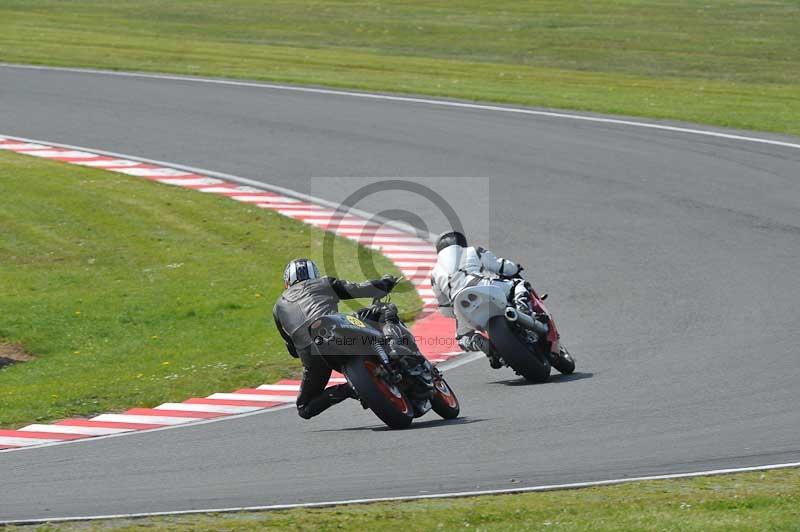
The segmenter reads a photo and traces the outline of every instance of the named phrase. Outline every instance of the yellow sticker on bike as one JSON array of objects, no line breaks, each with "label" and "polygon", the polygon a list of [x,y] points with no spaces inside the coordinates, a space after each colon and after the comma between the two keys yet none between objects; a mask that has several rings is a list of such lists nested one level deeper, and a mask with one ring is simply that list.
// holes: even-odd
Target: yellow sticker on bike
[{"label": "yellow sticker on bike", "polygon": [[356,317],[349,315],[345,317],[352,325],[363,328],[366,328],[366,324],[362,321]]}]

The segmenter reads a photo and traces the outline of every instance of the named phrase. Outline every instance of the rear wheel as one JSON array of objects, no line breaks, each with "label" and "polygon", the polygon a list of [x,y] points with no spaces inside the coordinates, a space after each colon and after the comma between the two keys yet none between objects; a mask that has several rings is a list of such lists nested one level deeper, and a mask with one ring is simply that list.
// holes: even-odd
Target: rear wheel
[{"label": "rear wheel", "polygon": [[456,396],[443,377],[440,376],[434,380],[434,394],[431,400],[432,409],[441,417],[445,419],[453,419],[457,418],[460,412],[460,405]]},{"label": "rear wheel", "polygon": [[557,358],[552,361],[552,366],[562,374],[572,374],[575,370],[575,363],[574,359],[565,347],[561,345],[559,350],[559,354]]},{"label": "rear wheel", "polygon": [[367,357],[356,357],[342,368],[349,381],[355,389],[359,396],[376,415],[388,426],[393,429],[406,428],[411,424],[414,418],[414,412],[411,404],[397,386],[386,381],[381,374],[381,367],[379,363]]},{"label": "rear wheel", "polygon": [[534,347],[523,341],[504,317],[498,315],[489,322],[487,331],[494,346],[505,361],[517,374],[532,382],[544,382],[550,377],[550,363],[546,356],[537,353]]}]

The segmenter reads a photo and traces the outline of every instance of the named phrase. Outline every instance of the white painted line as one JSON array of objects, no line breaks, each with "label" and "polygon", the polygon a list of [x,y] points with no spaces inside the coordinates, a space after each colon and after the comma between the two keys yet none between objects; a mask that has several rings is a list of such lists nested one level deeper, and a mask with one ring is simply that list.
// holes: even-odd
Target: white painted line
[{"label": "white painted line", "polygon": [[329,230],[333,231],[336,226],[343,226],[353,224],[364,224],[364,220],[349,215],[346,217],[334,216],[324,213],[318,213],[323,215],[322,216],[314,215],[307,216],[294,213],[286,214],[285,215],[306,223],[317,225],[331,225],[334,226],[328,229]]},{"label": "white painted line", "polygon": [[[422,286],[426,286],[430,288],[430,272],[424,272],[420,275],[423,275],[429,278],[422,282],[424,282],[428,284]],[[407,277],[413,273],[408,270],[408,268],[404,268],[400,270],[407,279]]]},{"label": "white painted line", "polygon": [[177,411],[200,412],[235,414],[249,412],[261,409],[262,407],[250,406],[219,405],[188,403],[166,403],[154,408],[157,410],[170,410]]},{"label": "white painted line", "polygon": [[434,264],[430,263],[410,262],[403,262],[402,259],[391,261],[399,268],[406,278],[420,278],[428,280],[430,279],[430,275],[433,268]]},{"label": "white painted line", "polygon": [[254,194],[252,195],[242,195],[228,196],[232,199],[236,201],[250,203],[263,203],[273,201],[278,198],[277,196],[265,194]]},{"label": "white painted line", "polygon": [[[270,207],[275,210],[280,214],[290,217],[298,217],[298,210],[291,208],[287,208],[283,205],[275,204],[271,204]],[[314,210],[321,215],[329,214],[328,212],[324,207],[320,207],[302,206],[306,213],[310,211],[310,210]]]},{"label": "white painted line", "polygon": [[409,235],[403,236],[393,236],[395,235],[388,236],[368,234],[367,235],[357,234],[365,244],[371,244],[377,240],[383,243],[375,245],[389,245],[393,244],[402,245],[426,246],[430,250],[432,247],[431,243],[421,239],[419,239]]},{"label": "white painted line", "polygon": [[392,261],[395,265],[414,274],[419,274],[419,272],[427,272],[431,271],[435,263],[435,261],[408,260],[394,258]]},{"label": "white painted line", "polygon": [[299,213],[302,211],[313,211],[317,213],[326,212],[330,211],[329,208],[308,203],[300,202],[292,202],[288,203],[280,202],[273,202],[269,204],[276,209],[284,209],[292,212]]},{"label": "white painted line", "polygon": [[365,237],[369,244],[373,246],[378,246],[384,249],[396,251],[413,251],[418,252],[423,251],[430,252],[435,254],[435,248],[431,243],[413,238],[410,238],[405,241],[388,241],[384,238],[378,237]]},{"label": "white painted line", "polygon": [[168,178],[164,179],[156,179],[160,183],[176,186],[189,186],[212,185],[223,183],[223,181],[215,178],[202,177],[198,178],[194,178],[172,179]]},{"label": "white painted line", "polygon": [[300,203],[300,201],[296,199],[288,197],[276,195],[274,196],[268,196],[260,201],[260,203],[270,204],[266,206],[270,208],[272,204],[293,203]]},{"label": "white painted line", "polygon": [[19,429],[20,431],[43,432],[48,432],[64,434],[80,434],[90,436],[94,436],[123,433],[132,431],[134,429],[96,427],[77,426],[59,425],[54,425],[35,424]]},{"label": "white painted line", "polygon": [[233,194],[239,194],[241,195],[253,193],[264,194],[264,190],[257,189],[253,187],[245,186],[238,186],[231,184],[227,184],[227,186],[207,187],[197,189],[202,192],[212,193]]},{"label": "white painted line", "polygon": [[457,358],[451,358],[444,362],[438,366],[443,372],[446,372],[466,364],[479,360],[485,360],[487,356],[482,352],[465,352]]},{"label": "white painted line", "polygon": [[171,177],[188,176],[193,174],[188,172],[171,168],[120,168],[113,171],[139,177]]},{"label": "white painted line", "polygon": [[146,424],[161,425],[174,425],[186,423],[197,420],[197,418],[185,417],[157,416],[140,415],[118,414],[103,414],[90,419],[93,421],[101,421]]},{"label": "white painted line", "polygon": [[352,238],[346,235],[341,234],[340,228],[344,226],[350,226],[355,223],[363,223],[357,219],[335,220],[323,221],[318,219],[296,218],[299,221],[313,225],[323,230],[336,235],[338,237],[348,238],[352,240]]},{"label": "white painted line", "polygon": [[345,220],[333,220],[324,225],[331,225],[331,230],[335,229],[337,233],[351,231],[362,231],[367,233],[379,230],[383,227],[379,223],[371,222],[367,222],[365,218],[353,218]]},{"label": "white painted line", "polygon": [[224,393],[216,393],[207,397],[210,399],[242,400],[251,401],[276,402],[295,402],[297,397],[282,395],[272,395],[250,394]]},{"label": "white painted line", "polygon": [[10,150],[14,151],[31,150],[46,149],[51,147],[47,146],[33,143],[0,143],[0,149]]},{"label": "white painted line", "polygon": [[196,189],[201,192],[208,193],[216,193],[220,194],[241,192],[235,188],[231,186],[212,186],[208,187],[204,187]]},{"label": "white painted line", "polygon": [[62,150],[35,150],[24,154],[44,158],[60,158],[83,159],[90,159],[99,157],[96,154],[82,151]]},{"label": "white painted line", "polygon": [[216,423],[253,416],[269,414],[279,411],[294,408],[293,404],[274,405],[268,408],[240,414],[233,414],[229,416],[219,416],[211,418],[198,418],[193,422],[188,424],[170,425],[159,426],[154,428],[138,430],[134,430],[126,433],[103,435],[91,438],[85,438],[66,440],[48,440],[44,443],[22,447],[9,449],[0,449],[0,454],[4,453],[28,451],[45,447],[51,447],[55,445],[67,445],[77,443],[95,442],[113,438],[126,437],[142,433],[150,433],[163,431],[180,429],[189,426],[193,427],[211,423]]},{"label": "white painted line", "polygon": [[399,230],[390,228],[385,226],[375,226],[375,228],[368,227],[364,229],[354,228],[349,227],[338,229],[337,234],[367,238],[376,238],[397,237],[408,238],[409,234]]},{"label": "white painted line", "polygon": [[299,391],[301,385],[297,385],[291,384],[293,385],[281,384],[267,384],[256,387],[260,390],[283,391]]},{"label": "white painted line", "polygon": [[[222,422],[260,415],[269,415],[275,412],[294,408],[294,404],[290,403],[272,406],[268,408],[240,414],[235,414],[206,419],[198,419],[190,424],[167,425],[149,429],[137,430],[126,433],[103,435],[92,438],[65,440],[45,440],[34,445],[21,446],[17,448],[5,449],[0,450],[0,454],[4,453],[28,451],[44,447],[50,447],[56,445],[86,444],[90,442],[95,442],[113,438],[124,437],[138,434],[180,429],[188,426],[195,427],[199,425]],[[445,362],[441,370],[447,372],[450,368],[461,365],[457,360]],[[329,381],[329,385],[347,382],[344,377],[332,377]],[[464,363],[481,358],[482,354],[472,354],[480,356],[470,359],[470,355],[466,355]],[[12,442],[7,445],[14,445]]]},{"label": "white painted line", "polygon": [[12,437],[0,436],[0,446],[21,446],[19,447],[31,446],[49,443],[53,443],[55,441],[51,439],[30,438]]},{"label": "white painted line", "polygon": [[397,249],[392,246],[383,247],[383,252],[388,256],[410,258],[421,258],[431,260],[435,260],[438,258],[435,249],[429,246],[423,247],[419,246],[415,246],[411,249]]},{"label": "white painted line", "polygon": [[[425,243],[425,244],[408,245],[390,244],[364,244],[368,248],[381,251],[388,255],[388,254],[392,253],[394,254],[406,252],[426,252],[431,250],[430,244]],[[427,253],[423,256],[429,256]]]},{"label": "white painted line", "polygon": [[328,229],[332,231],[335,226],[337,234],[340,228],[367,227],[380,227],[374,224],[368,224],[361,220],[352,220],[354,219],[347,220],[313,219],[300,219],[300,221],[317,226],[334,226]]},{"label": "white painted line", "polygon": [[[308,206],[297,203],[291,203],[283,200],[269,203],[265,203],[261,202],[257,204],[259,207],[274,210],[286,216],[291,216],[294,211],[296,206],[302,205],[302,208],[313,208],[312,206]],[[318,207],[318,209],[326,209],[323,207]]]},{"label": "white painted line", "polygon": [[424,105],[545,117],[625,126],[720,138],[800,149],[800,143],[789,142],[763,138],[740,134],[726,133],[704,129],[675,126],[648,122],[575,114],[567,112],[559,112],[485,104],[444,100],[432,98],[394,95],[286,85],[254,82],[160,74],[112,71],[93,69],[61,67],[50,67],[34,65],[20,65],[0,63],[1,67],[34,70],[72,72],[106,76],[164,80],[177,82],[255,88],[280,91],[341,96],[371,100],[418,104]]},{"label": "white painted line", "polygon": [[535,486],[530,487],[468,491],[389,497],[337,500],[333,501],[253,506],[196,509],[168,512],[151,512],[84,516],[76,517],[46,517],[37,519],[0,521],[1,525],[18,525],[56,522],[100,520],[183,515],[282,510],[302,508],[315,508],[385,502],[393,502],[434,499],[475,497],[480,496],[567,490],[647,481],[664,480],[710,476],[800,467],[800,462],[787,463],[683,473],[621,478],[606,480]]},{"label": "white painted line", "polygon": [[435,253],[423,253],[401,252],[396,252],[386,251],[384,254],[392,259],[399,259],[408,261],[412,259],[419,263],[431,264],[436,262],[437,258]]},{"label": "white painted line", "polygon": [[278,211],[288,216],[301,217],[308,217],[308,219],[324,219],[328,220],[332,218],[337,219],[341,217],[335,213],[336,212],[326,208],[317,206],[319,207],[303,210],[296,210],[292,209],[284,211]]},{"label": "white painted line", "polygon": [[143,163],[136,161],[125,160],[119,159],[113,159],[111,160],[85,161],[75,161],[72,163],[84,166],[104,168],[117,167],[123,167],[138,166]]}]

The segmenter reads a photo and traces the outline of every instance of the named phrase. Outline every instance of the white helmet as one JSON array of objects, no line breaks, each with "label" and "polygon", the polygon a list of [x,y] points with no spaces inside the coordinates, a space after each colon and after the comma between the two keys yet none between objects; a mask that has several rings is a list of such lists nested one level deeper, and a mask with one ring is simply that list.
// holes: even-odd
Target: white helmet
[{"label": "white helmet", "polygon": [[467,247],[467,240],[463,233],[454,230],[442,233],[437,239],[436,246],[437,253],[451,246],[456,245],[462,247]]},{"label": "white helmet", "polygon": [[285,287],[287,288],[297,283],[311,279],[321,278],[319,269],[313,261],[304,258],[302,259],[295,259],[288,263],[285,269],[283,278]]},{"label": "white helmet", "polygon": [[462,260],[462,256],[467,245],[467,241],[463,233],[456,231],[450,231],[441,234],[437,240],[436,244],[437,254],[437,267],[447,275],[451,275],[458,271]]}]

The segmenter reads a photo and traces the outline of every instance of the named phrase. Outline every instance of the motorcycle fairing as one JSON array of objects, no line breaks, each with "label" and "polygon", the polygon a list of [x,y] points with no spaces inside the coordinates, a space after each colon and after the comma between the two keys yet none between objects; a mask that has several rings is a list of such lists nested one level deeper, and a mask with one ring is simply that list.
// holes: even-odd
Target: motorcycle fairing
[{"label": "motorcycle fairing", "polygon": [[503,313],[508,304],[507,291],[502,287],[495,284],[486,284],[466,288],[457,294],[453,306],[457,319],[466,323],[478,330],[485,330],[490,319]]}]

